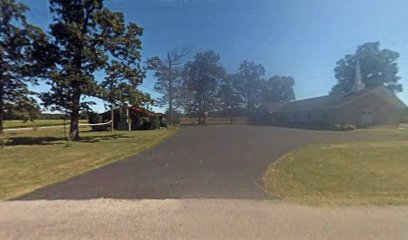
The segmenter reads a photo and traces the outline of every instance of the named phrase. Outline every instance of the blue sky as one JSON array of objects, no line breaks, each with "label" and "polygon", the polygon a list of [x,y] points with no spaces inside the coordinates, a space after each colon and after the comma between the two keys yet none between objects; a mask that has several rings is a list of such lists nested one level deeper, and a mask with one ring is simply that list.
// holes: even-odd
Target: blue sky
[{"label": "blue sky", "polygon": [[[112,10],[124,11],[127,21],[135,22],[145,28],[142,52],[144,59],[155,55],[162,56],[169,50],[179,47],[189,47],[196,51],[212,49],[220,54],[222,62],[228,71],[235,72],[244,59],[251,60],[262,64],[266,67],[268,77],[276,74],[293,76],[296,81],[295,91],[297,99],[325,95],[335,83],[334,72],[335,62],[346,54],[354,52],[357,46],[369,41],[380,41],[382,47],[397,51],[401,54],[399,64],[401,81],[408,90],[408,34],[406,26],[408,22],[408,2],[404,0],[377,1],[372,0],[228,0],[111,0],[106,3]],[[28,17],[31,22],[46,28],[51,21],[46,0],[23,0],[31,9]],[[153,96],[158,96],[152,90],[155,80],[150,74],[141,87],[145,91],[151,92]],[[408,103],[408,91],[398,94],[402,100]],[[41,85],[33,89],[46,92],[47,86]],[[99,101],[94,109],[101,112],[104,108]]]}]

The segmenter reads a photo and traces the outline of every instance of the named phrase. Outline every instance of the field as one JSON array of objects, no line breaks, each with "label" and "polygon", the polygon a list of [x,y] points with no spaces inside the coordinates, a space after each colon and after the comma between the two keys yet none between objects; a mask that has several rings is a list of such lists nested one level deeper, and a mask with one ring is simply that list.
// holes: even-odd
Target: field
[{"label": "field", "polygon": [[69,147],[64,139],[62,127],[60,128],[30,130],[15,132],[6,132],[6,146],[0,149],[0,199],[7,199],[15,197],[53,183],[58,182],[63,180],[135,154],[152,147],[172,135],[176,130],[135,131],[131,132],[124,131],[108,132],[90,132],[88,128],[81,128],[81,133],[82,141],[71,143]]},{"label": "field", "polygon": [[342,205],[359,204],[408,204],[408,148],[407,131],[395,130],[366,130],[374,134],[395,135],[399,140],[376,142],[366,142],[335,144],[328,144],[312,145],[297,149],[283,156],[277,163],[270,166],[264,176],[263,180],[265,189],[273,195],[278,196],[284,199],[300,203],[313,204],[338,204]]},{"label": "field", "polygon": [[[4,127],[5,129],[18,128],[27,128],[36,127],[55,126],[64,125],[64,120],[59,120],[55,119],[49,120],[45,120],[39,119],[41,120],[30,121],[26,121],[26,122],[19,120],[8,120],[4,122]],[[87,120],[80,120],[81,123],[87,123]],[[67,121],[66,124],[69,124],[69,121]]]}]

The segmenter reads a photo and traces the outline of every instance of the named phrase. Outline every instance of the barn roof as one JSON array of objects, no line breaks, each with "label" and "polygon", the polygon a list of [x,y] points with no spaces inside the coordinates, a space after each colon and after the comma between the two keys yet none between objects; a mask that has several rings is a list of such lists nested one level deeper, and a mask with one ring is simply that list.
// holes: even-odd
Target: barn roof
[{"label": "barn roof", "polygon": [[292,112],[299,111],[320,110],[338,108],[355,101],[364,96],[368,94],[384,93],[391,97],[393,101],[397,105],[402,108],[406,108],[406,105],[396,96],[391,91],[384,87],[378,87],[374,88],[367,88],[359,92],[351,94],[345,96],[335,95],[329,95],[301,100],[296,101],[287,103],[281,106],[280,108],[269,112]]}]

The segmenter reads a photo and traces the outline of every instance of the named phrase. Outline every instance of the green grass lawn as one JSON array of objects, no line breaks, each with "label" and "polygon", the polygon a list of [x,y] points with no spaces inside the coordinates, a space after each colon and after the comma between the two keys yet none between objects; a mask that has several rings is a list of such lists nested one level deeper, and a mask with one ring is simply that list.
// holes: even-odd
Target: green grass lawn
[{"label": "green grass lawn", "polygon": [[32,191],[50,184],[58,182],[63,180],[135,154],[145,150],[159,143],[177,131],[173,129],[149,131],[137,131],[129,132],[125,131],[109,132],[91,132],[86,128],[82,128],[81,137],[84,139],[80,142],[73,142],[68,148],[64,140],[62,127],[59,129],[43,129],[35,131],[30,131],[7,133],[7,144],[4,148],[0,148],[0,199],[9,199]]},{"label": "green grass lawn", "polygon": [[[312,145],[297,149],[281,158],[276,164],[272,164],[265,173],[263,180],[266,191],[272,194],[294,202],[310,204],[338,204],[342,205],[361,204],[408,204],[408,139],[380,142],[370,142]],[[388,131],[381,134],[391,133]]]},{"label": "green grass lawn", "polygon": [[[38,119],[40,120],[30,121],[26,121],[26,122],[19,120],[10,120],[4,121],[4,127],[5,129],[16,128],[26,128],[35,127],[54,126],[63,125],[65,121],[56,119],[48,120]],[[89,121],[85,120],[80,120],[81,123],[86,123]],[[67,125],[69,122],[70,121],[67,121]]]}]

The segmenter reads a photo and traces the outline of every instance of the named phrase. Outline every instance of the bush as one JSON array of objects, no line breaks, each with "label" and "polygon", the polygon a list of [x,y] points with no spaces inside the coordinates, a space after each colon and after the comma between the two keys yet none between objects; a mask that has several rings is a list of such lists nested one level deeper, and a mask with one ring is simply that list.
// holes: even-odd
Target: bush
[{"label": "bush", "polygon": [[157,117],[152,117],[150,123],[150,129],[152,130],[159,129],[161,124],[159,118],[160,117],[155,116]]},{"label": "bush", "polygon": [[[100,114],[91,112],[91,113],[88,114],[89,119],[88,120],[89,124],[95,124],[102,123],[102,116]],[[110,130],[110,125],[98,125],[96,126],[91,126],[92,130],[95,131],[105,131]]]},{"label": "bush", "polygon": [[143,130],[149,130],[150,128],[150,119],[147,117],[141,117],[139,118],[138,119],[136,125],[136,129]]},{"label": "bush", "polygon": [[158,128],[162,125],[161,124],[159,117],[139,117],[133,126],[132,129],[143,130],[151,130],[160,129]]},{"label": "bush", "polygon": [[88,120],[89,119],[88,112],[86,111],[82,111],[80,114],[80,119],[83,120]]}]

